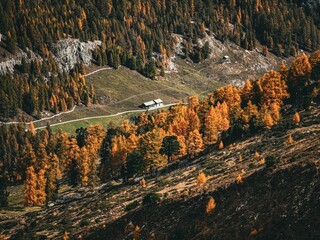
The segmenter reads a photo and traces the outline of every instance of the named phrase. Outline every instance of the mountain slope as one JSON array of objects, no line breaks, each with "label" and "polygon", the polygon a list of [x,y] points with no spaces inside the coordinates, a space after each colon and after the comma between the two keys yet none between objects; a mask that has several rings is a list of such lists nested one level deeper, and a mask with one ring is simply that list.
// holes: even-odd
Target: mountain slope
[{"label": "mountain slope", "polygon": [[[277,170],[264,169],[249,176],[241,186],[236,183],[209,193],[198,196],[186,201],[147,207],[127,215],[114,223],[107,225],[106,229],[91,234],[84,239],[124,239],[127,234],[124,230],[130,221],[142,227],[141,239],[149,239],[153,232],[155,239],[279,239],[319,239],[320,235],[318,227],[320,222],[318,214],[320,210],[319,203],[320,194],[319,190],[320,186],[318,169],[313,164],[309,165],[296,165]],[[205,215],[205,208],[210,196],[214,197],[217,206],[210,216]]]},{"label": "mountain slope", "polygon": [[[208,239],[212,238],[225,239],[233,238],[238,239],[249,238],[252,231],[258,239],[275,238],[315,239],[320,234],[316,227],[319,220],[315,214],[319,208],[319,190],[320,124],[319,119],[320,111],[319,107],[314,107],[309,111],[301,112],[302,124],[297,128],[288,127],[292,114],[288,115],[276,128],[262,132],[235,143],[223,150],[211,149],[198,158],[181,160],[162,169],[157,177],[146,177],[147,187],[143,188],[137,183],[123,185],[115,182],[100,186],[92,190],[81,188],[72,189],[62,192],[54,206],[45,208],[41,211],[27,214],[15,219],[2,219],[1,226],[10,226],[3,234],[14,235],[13,239],[24,239],[30,237],[40,236],[58,240],[66,230],[73,237],[81,236],[90,239],[124,239],[130,232],[123,231],[130,221],[142,228],[141,235],[143,239],[149,239],[149,234],[154,232],[156,239],[193,239]],[[162,194],[162,201],[160,205],[142,207],[141,200],[149,192],[157,192]],[[204,172],[208,177],[206,193],[197,186],[195,179],[199,172]],[[260,160],[270,155],[280,158],[280,164],[274,168],[267,168]],[[211,216],[205,215],[205,206],[208,201],[208,196],[214,196],[217,205]],[[128,213],[124,209],[133,201],[139,201],[138,209]],[[236,179],[240,174],[244,179],[243,184],[235,184]],[[292,144],[286,143],[290,134],[296,141]],[[259,152],[261,157],[257,159],[254,152]]]}]

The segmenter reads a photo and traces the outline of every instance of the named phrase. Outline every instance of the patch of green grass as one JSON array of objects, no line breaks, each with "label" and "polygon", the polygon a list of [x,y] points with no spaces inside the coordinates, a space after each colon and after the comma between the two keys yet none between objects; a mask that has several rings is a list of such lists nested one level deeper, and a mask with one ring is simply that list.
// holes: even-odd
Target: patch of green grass
[{"label": "patch of green grass", "polygon": [[93,84],[98,98],[103,99],[107,98],[111,100],[110,107],[111,111],[115,109],[117,110],[137,108],[137,106],[144,102],[157,98],[163,99],[165,103],[170,103],[179,101],[191,95],[197,95],[201,97],[205,95],[204,91],[212,90],[222,85],[205,76],[207,74],[202,72],[204,66],[198,64],[194,65],[188,64],[183,60],[177,59],[179,73],[175,73],[167,74],[164,78],[157,80],[153,80],[146,78],[135,71],[122,67],[117,70],[107,70],[96,73],[87,77],[87,82]]},{"label": "patch of green grass", "polygon": [[76,129],[83,127],[85,128],[90,126],[91,125],[101,124],[105,127],[107,127],[111,122],[115,124],[116,125],[120,124],[126,117],[128,115],[121,115],[121,116],[106,118],[93,119],[76,122],[69,123],[55,126],[52,126],[52,130],[55,132],[60,129],[61,129],[65,132],[71,133],[75,133]]},{"label": "patch of green grass", "polygon": [[[109,69],[101,71],[87,77],[86,80],[88,84],[92,83],[95,89],[96,94],[100,104],[89,107],[80,106],[76,108],[74,112],[60,115],[52,120],[35,123],[35,127],[42,127],[46,126],[47,122],[52,125],[62,123],[66,121],[88,117],[103,116],[131,110],[138,109],[138,106],[144,102],[159,98],[163,100],[165,104],[174,103],[193,95],[197,95],[203,98],[208,92],[217,88],[222,85],[206,76],[206,66],[199,64],[192,64],[177,58],[179,72],[169,74],[164,78],[157,80],[153,80],[146,78],[140,74],[127,68],[123,67],[119,69]],[[60,129],[73,134],[78,127],[86,127],[93,124],[100,124],[107,126],[112,121],[116,124],[120,123],[126,118],[130,117],[130,115],[124,115],[120,116],[87,120],[52,126],[53,131]]]},{"label": "patch of green grass", "polygon": [[10,208],[19,208],[23,207],[23,184],[20,185],[8,187],[9,194],[8,201],[9,205],[7,206]]}]

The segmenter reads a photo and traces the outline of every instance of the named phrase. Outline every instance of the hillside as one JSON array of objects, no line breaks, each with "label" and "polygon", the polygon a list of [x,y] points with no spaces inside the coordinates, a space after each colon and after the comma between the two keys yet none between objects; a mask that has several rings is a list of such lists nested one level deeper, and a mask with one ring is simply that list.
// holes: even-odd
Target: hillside
[{"label": "hillside", "polygon": [[49,239],[65,240],[84,239],[136,240],[149,239],[320,239],[319,223],[320,189],[319,172],[320,144],[320,0],[72,0],[0,0],[0,240]]},{"label": "hillside", "polygon": [[[97,101],[94,91],[94,86],[86,85],[82,77],[85,66],[109,66],[117,69],[121,66],[125,66],[151,79],[162,78],[177,70],[173,59],[187,59],[181,66],[189,64],[178,76],[183,83],[189,83],[198,88],[205,87],[207,80],[230,83],[239,86],[248,78],[260,77],[250,72],[275,68],[274,56],[268,58],[271,52],[279,58],[295,57],[302,51],[312,52],[318,49],[320,42],[319,19],[319,1],[277,1],[273,0],[263,1],[246,0],[226,1],[218,0],[212,1],[152,1],[148,0],[140,1],[124,0],[120,3],[111,0],[87,1],[74,1],[56,0],[31,2],[25,1],[1,0],[0,5],[0,121],[9,121],[13,119],[23,121],[31,116],[33,120],[44,117],[48,114],[55,114],[66,111],[83,104],[89,106]],[[230,41],[244,51],[243,56],[229,54],[235,66],[222,65],[221,58],[214,60],[215,65],[202,63],[222,51],[214,45],[219,41],[228,48]],[[258,50],[260,56],[249,57],[246,53]],[[184,80],[185,72],[190,73]],[[189,71],[196,67],[197,71]],[[199,63],[204,65],[198,68]]]},{"label": "hillside", "polygon": [[[288,238],[293,239],[317,239],[319,235],[318,225],[319,197],[320,117],[320,107],[314,106],[308,111],[300,112],[301,124],[297,127],[288,125],[292,117],[292,112],[288,110],[283,120],[274,128],[236,141],[225,149],[209,149],[195,159],[185,158],[159,170],[158,176],[146,175],[147,187],[142,187],[139,183],[123,184],[119,182],[111,182],[92,189],[80,188],[62,190],[53,206],[43,208],[38,211],[18,215],[11,210],[2,212],[0,225],[5,236],[14,236],[10,239],[25,239],[37,236],[42,239],[60,239],[66,230],[75,240],[81,236],[86,239],[123,239],[131,234],[124,228],[130,222],[141,227],[141,239],[216,239],[263,239],[267,238],[278,239]],[[142,198],[149,192],[161,193],[161,203],[150,206],[141,205]],[[216,207],[211,215],[205,215],[205,209],[209,196],[213,196],[216,202]],[[196,183],[196,176],[202,171],[209,177],[207,182],[201,189]],[[262,160],[272,155],[281,160],[274,167],[266,167]],[[138,201],[137,209],[127,212],[124,208],[134,201]],[[240,174],[243,178],[243,183],[235,183]],[[294,143],[287,143],[289,136],[293,137]],[[255,152],[259,152],[259,157],[255,157]],[[156,238],[151,237],[152,232]]]}]

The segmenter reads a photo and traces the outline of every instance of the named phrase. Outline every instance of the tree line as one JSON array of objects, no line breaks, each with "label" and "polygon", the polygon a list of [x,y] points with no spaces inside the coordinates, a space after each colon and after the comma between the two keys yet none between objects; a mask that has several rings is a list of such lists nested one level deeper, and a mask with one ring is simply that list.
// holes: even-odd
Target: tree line
[{"label": "tree line", "polygon": [[76,105],[83,104],[87,106],[97,102],[93,85],[87,86],[84,75],[84,68],[83,64],[76,65],[74,69],[69,73],[59,71],[57,63],[51,58],[40,63],[37,59],[29,63],[23,58],[21,65],[17,66],[19,72],[14,74],[8,74],[4,76],[0,76],[0,120],[6,120],[14,117],[19,114],[21,110],[32,116],[41,119],[43,111],[50,111],[54,114],[72,109]]},{"label": "tree line", "polygon": [[[320,41],[319,21],[320,5],[319,1],[311,1],[281,0],[197,0],[122,0],[118,1],[110,0],[50,0],[46,1],[0,0],[0,32],[8,37],[8,50],[14,54],[17,45],[24,49],[28,48],[46,58],[50,56],[50,52],[54,51],[54,43],[64,38],[71,37],[77,38],[83,41],[100,39],[102,43],[101,47],[95,51],[95,59],[98,65],[109,65],[117,68],[121,64],[136,70],[150,77],[154,77],[154,66],[165,67],[167,57],[171,56],[175,46],[175,39],[172,35],[173,33],[182,35],[186,39],[185,46],[185,56],[190,57],[195,61],[200,61],[207,56],[205,49],[197,44],[198,39],[204,36],[206,32],[215,33],[219,39],[223,41],[229,39],[246,49],[254,49],[257,41],[278,55],[288,56],[295,55],[300,48],[312,51],[319,49]],[[152,52],[160,53],[162,57],[154,62]]]},{"label": "tree line", "polygon": [[[178,41],[176,33],[183,37],[184,52],[182,57],[189,57],[195,62],[199,62],[211,55],[208,42],[202,46],[198,44],[198,40],[208,34],[215,33],[218,38],[223,41],[229,39],[246,49],[255,49],[257,40],[264,46],[263,52],[266,56],[270,50],[281,56],[295,55],[299,49],[314,50],[319,49],[320,45],[319,16],[320,10],[320,1],[313,1],[303,5],[301,1],[251,0],[216,0],[212,1],[202,0],[198,1],[190,0],[123,0],[119,1],[105,0],[50,0],[46,1],[0,0],[0,32],[5,35],[8,50],[12,53],[17,53],[17,46],[25,50],[29,49],[43,57],[43,62],[36,60],[29,63],[24,59],[14,75],[0,76],[0,117],[5,120],[16,116],[21,110],[40,119],[42,110],[47,110],[55,113],[72,108],[76,104],[84,103],[86,105],[96,101],[93,86],[86,86],[83,76],[83,66],[78,66],[70,73],[60,73],[53,57],[55,52],[54,43],[62,39],[70,37],[78,38],[82,41],[101,39],[102,45],[93,51],[94,62],[98,65],[109,65],[118,68],[121,64],[138,71],[148,77],[153,79],[157,74],[164,75],[168,60],[172,55]],[[159,57],[155,57],[154,53],[158,53]]]},{"label": "tree line", "polygon": [[[25,206],[43,205],[47,202],[55,199],[61,180],[67,181],[73,186],[81,185],[86,187],[97,184],[101,181],[122,177],[124,181],[141,174],[155,170],[181,157],[193,158],[206,148],[216,145],[220,148],[248,134],[253,134],[263,129],[270,129],[280,121],[283,107],[289,103],[297,108],[308,108],[313,102],[319,104],[320,100],[319,88],[320,82],[320,50],[307,57],[304,53],[294,60],[290,67],[282,63],[278,71],[270,71],[259,79],[252,81],[247,81],[244,87],[226,86],[212,92],[207,98],[200,100],[195,96],[188,98],[187,104],[180,104],[173,106],[167,111],[162,111],[152,114],[145,112],[134,118],[125,120],[120,126],[109,126],[106,130],[100,125],[77,129],[75,135],[70,135],[61,131],[53,133],[49,125],[45,130],[36,132],[32,123],[26,132],[26,125],[0,126],[0,157],[1,175],[0,180],[9,184],[24,182],[24,199]],[[0,194],[4,199],[7,195],[5,187],[1,186]]]}]

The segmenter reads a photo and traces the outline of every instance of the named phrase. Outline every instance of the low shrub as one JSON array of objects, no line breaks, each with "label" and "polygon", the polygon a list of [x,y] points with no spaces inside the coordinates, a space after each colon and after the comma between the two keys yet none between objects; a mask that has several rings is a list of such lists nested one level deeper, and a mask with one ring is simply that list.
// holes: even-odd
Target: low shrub
[{"label": "low shrub", "polygon": [[159,203],[161,199],[161,195],[153,192],[151,192],[147,194],[143,199],[143,205],[151,205]]},{"label": "low shrub", "polygon": [[280,160],[279,158],[273,155],[270,155],[266,157],[265,162],[267,168],[272,167],[278,164]]},{"label": "low shrub", "polygon": [[125,211],[130,211],[136,208],[140,205],[139,201],[134,201],[132,202],[125,207]]}]

